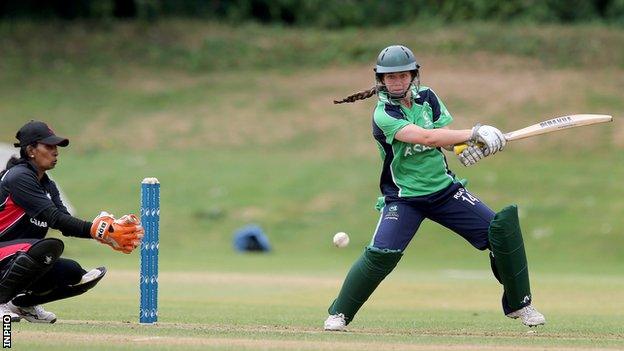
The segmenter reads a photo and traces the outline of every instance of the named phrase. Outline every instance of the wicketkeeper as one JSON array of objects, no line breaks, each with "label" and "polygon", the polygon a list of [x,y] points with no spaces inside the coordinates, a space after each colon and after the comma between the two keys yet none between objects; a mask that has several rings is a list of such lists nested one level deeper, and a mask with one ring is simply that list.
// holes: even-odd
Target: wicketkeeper
[{"label": "wicketkeeper", "polygon": [[373,113],[372,133],[382,158],[380,186],[382,196],[377,204],[381,214],[371,242],[351,268],[337,297],[329,307],[329,315],[324,324],[325,331],[344,330],[384,278],[395,268],[423,220],[430,219],[454,231],[479,250],[489,250],[492,271],[504,288],[502,303],[504,313],[510,318],[520,318],[525,325],[532,326],[546,323],[544,316],[532,307],[527,264],[516,207],[510,206],[496,213],[466,189],[449,168],[442,148],[451,148],[454,144],[468,143],[469,147],[459,155],[461,163],[468,166],[503,149],[506,141],[501,131],[492,126],[478,124],[471,129],[457,130],[447,129],[453,119],[443,103],[430,88],[420,85],[419,65],[410,49],[404,46],[396,45],[383,49],[378,56],[375,72],[376,85],[370,89],[356,93],[334,103],[352,102],[377,95],[378,101]]},{"label": "wicketkeeper", "polygon": [[12,157],[8,162],[4,171],[0,172],[0,315],[10,315],[13,321],[18,321],[22,318],[35,323],[54,323],[57,318],[55,314],[43,309],[42,304],[79,295],[94,287],[106,273],[106,267],[98,267],[87,272],[76,261],[62,257],[64,242],[55,238],[45,238],[49,227],[59,230],[66,236],[98,240],[118,251],[129,254],[139,245],[144,232],[139,220],[132,214],[116,219],[110,214],[103,212],[92,221],[85,221],[70,215],[60,198],[59,192],[55,184],[46,173],[57,165],[59,147],[69,146],[69,140],[58,136],[44,123],[39,121],[29,121],[17,133],[15,146],[20,148],[20,158]]}]

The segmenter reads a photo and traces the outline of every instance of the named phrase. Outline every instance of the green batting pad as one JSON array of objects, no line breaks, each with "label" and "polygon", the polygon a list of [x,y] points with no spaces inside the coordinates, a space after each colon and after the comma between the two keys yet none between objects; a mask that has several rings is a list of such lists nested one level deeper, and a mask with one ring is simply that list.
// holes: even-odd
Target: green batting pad
[{"label": "green batting pad", "polygon": [[528,303],[531,299],[529,278],[527,261],[518,216],[517,206],[513,205],[505,208],[496,214],[489,228],[489,237],[491,249],[494,257],[496,267],[505,291],[505,295],[510,306],[514,310],[520,309]]},{"label": "green batting pad", "polygon": [[328,310],[329,314],[344,314],[347,324],[352,321],[355,315],[360,308],[367,300],[384,278],[395,268],[402,256],[402,252],[396,251],[383,250],[368,246],[358,260],[354,263],[346,277],[339,294]]}]

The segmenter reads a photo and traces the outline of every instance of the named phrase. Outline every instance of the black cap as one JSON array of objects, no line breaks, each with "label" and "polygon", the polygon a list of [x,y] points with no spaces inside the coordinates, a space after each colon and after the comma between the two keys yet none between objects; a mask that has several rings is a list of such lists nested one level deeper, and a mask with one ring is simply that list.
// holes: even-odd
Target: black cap
[{"label": "black cap", "polygon": [[46,124],[44,122],[31,120],[31,121],[22,126],[15,136],[20,141],[14,144],[15,147],[20,147],[30,145],[37,142],[48,145],[57,145],[63,147],[69,146],[69,140],[55,135],[54,131]]}]

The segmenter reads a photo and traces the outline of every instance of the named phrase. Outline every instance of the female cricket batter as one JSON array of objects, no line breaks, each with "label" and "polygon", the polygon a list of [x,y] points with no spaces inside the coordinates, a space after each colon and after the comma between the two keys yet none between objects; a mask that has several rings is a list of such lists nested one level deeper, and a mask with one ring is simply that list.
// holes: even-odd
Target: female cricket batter
[{"label": "female cricket batter", "polygon": [[18,321],[22,318],[34,323],[53,323],[57,320],[55,314],[44,310],[41,304],[82,294],[96,285],[107,271],[103,266],[87,272],[76,261],[60,257],[64,248],[63,242],[55,238],[45,238],[48,228],[58,229],[66,236],[95,239],[125,253],[130,253],[138,246],[143,235],[143,229],[135,215],[126,215],[117,220],[112,215],[102,212],[92,223],[71,216],[61,201],[57,187],[46,173],[57,165],[58,146],[67,147],[70,140],[57,136],[45,123],[38,121],[29,121],[17,132],[16,137],[20,141],[14,145],[20,148],[20,157],[11,157],[4,171],[0,172],[0,315],[10,315],[13,321]]},{"label": "female cricket batter", "polygon": [[453,144],[466,143],[470,146],[458,156],[464,166],[475,164],[481,159],[502,150],[506,141],[500,130],[491,126],[477,124],[472,129],[454,130],[446,128],[452,121],[452,117],[442,102],[430,88],[420,85],[419,66],[411,50],[404,46],[394,45],[383,49],[378,57],[375,70],[376,87],[357,93],[335,103],[352,102],[378,94],[378,101],[373,114],[372,131],[383,161],[380,183],[380,188],[383,196],[378,204],[381,215],[370,244],[349,271],[337,297],[328,309],[329,315],[324,324],[324,330],[341,331],[353,320],[356,313],[380,283],[394,268],[424,219],[428,218],[454,231],[479,250],[490,250],[491,266],[495,276],[504,286],[502,302],[504,313],[511,318],[520,318],[526,326],[544,325],[545,317],[532,307],[526,259],[515,205],[496,213],[464,188],[449,169],[441,147],[452,149]]}]

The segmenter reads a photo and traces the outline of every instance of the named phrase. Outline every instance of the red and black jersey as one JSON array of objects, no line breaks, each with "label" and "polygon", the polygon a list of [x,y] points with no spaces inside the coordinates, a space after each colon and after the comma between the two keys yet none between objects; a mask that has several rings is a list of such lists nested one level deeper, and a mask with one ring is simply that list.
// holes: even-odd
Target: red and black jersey
[{"label": "red and black jersey", "polygon": [[0,242],[18,239],[40,239],[46,236],[48,229],[48,224],[45,220],[38,217],[43,211],[54,206],[59,212],[69,215],[68,211],[61,201],[58,189],[55,183],[45,174],[41,180],[37,179],[36,167],[28,161],[14,166],[3,173],[0,179]]}]

